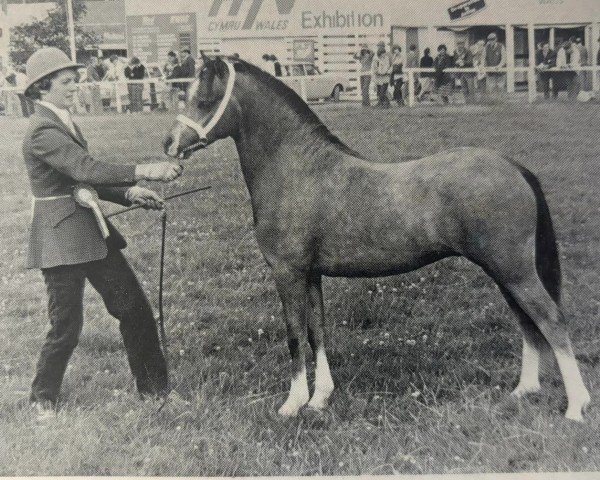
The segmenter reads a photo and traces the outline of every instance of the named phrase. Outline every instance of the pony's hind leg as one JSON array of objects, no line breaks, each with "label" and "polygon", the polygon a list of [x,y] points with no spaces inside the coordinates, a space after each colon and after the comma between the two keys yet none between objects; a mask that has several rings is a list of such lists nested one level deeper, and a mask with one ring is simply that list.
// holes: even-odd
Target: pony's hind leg
[{"label": "pony's hind leg", "polygon": [[297,415],[299,409],[309,401],[309,395],[304,352],[302,346],[302,341],[306,331],[306,312],[308,304],[308,288],[306,278],[292,277],[292,275],[275,274],[275,281],[282,303],[287,330],[288,344],[292,362],[292,381],[287,399],[278,411],[280,415],[288,417]]},{"label": "pony's hind leg", "polygon": [[308,404],[312,408],[320,410],[325,407],[330,396],[334,389],[334,383],[331,374],[328,362],[325,348],[324,321],[324,310],[321,280],[321,275],[310,278],[309,286],[308,329],[308,339],[316,360],[315,377],[315,385],[314,392]]},{"label": "pony's hind leg", "polygon": [[[547,292],[537,274],[533,273],[527,277],[517,282],[509,283],[504,283],[503,287],[507,290],[518,305],[535,324],[550,346],[555,354],[564,384],[568,399],[568,406],[565,416],[570,420],[583,421],[582,412],[590,401],[590,396],[584,384],[576,361],[568,334],[566,323],[558,305]],[[534,365],[539,361],[539,357],[533,359]],[[528,386],[533,382],[529,381]]]},{"label": "pony's hind leg", "polygon": [[520,379],[517,387],[513,390],[512,395],[516,397],[521,397],[527,394],[538,392],[541,388],[539,377],[539,371],[541,354],[550,348],[548,343],[539,329],[531,319],[518,304],[509,291],[499,284],[499,287],[507,302],[519,320],[523,334],[522,358]]}]

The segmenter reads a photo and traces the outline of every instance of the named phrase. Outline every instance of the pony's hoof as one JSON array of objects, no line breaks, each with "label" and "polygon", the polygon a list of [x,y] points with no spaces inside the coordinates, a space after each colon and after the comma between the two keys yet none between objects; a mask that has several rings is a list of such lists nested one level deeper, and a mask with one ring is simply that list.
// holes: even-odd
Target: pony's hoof
[{"label": "pony's hoof", "polygon": [[574,421],[582,423],[584,422],[583,414],[587,411],[591,401],[591,397],[587,391],[578,406],[572,406],[574,407],[569,406],[565,414],[565,418]]},{"label": "pony's hoof", "polygon": [[278,413],[281,417],[288,418],[295,417],[298,413],[301,407],[301,406],[296,405],[287,402],[282,405],[278,411]]},{"label": "pony's hoof", "polygon": [[566,419],[574,421],[580,423],[584,423],[583,415],[579,409],[575,411],[571,411],[567,410],[565,417]]},{"label": "pony's hoof", "polygon": [[537,393],[541,390],[540,383],[536,385],[519,385],[511,392],[511,396],[515,398],[521,398],[527,395]]},{"label": "pony's hoof", "polygon": [[317,398],[313,397],[308,403],[308,407],[314,410],[322,411],[323,410],[327,407],[327,399],[325,398]]}]

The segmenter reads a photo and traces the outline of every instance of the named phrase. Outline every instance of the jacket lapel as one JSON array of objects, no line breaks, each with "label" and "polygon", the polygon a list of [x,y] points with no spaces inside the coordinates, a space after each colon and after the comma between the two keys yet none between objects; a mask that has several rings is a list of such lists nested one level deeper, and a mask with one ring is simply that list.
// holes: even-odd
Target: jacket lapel
[{"label": "jacket lapel", "polygon": [[74,124],[77,134],[73,133],[53,111],[46,107],[36,102],[35,106],[36,112],[41,116],[54,122],[61,130],[67,134],[72,138],[81,146],[87,150],[87,143],[84,139],[79,128]]}]

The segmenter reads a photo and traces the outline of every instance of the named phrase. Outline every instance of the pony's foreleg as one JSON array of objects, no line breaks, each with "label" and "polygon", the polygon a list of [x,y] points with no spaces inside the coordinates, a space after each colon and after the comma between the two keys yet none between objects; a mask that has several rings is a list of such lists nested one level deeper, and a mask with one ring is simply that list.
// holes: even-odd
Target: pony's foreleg
[{"label": "pony's foreleg", "polygon": [[334,383],[331,374],[327,358],[325,347],[325,340],[324,311],[321,276],[319,275],[310,279],[309,284],[309,294],[308,323],[308,339],[316,360],[315,377],[315,386],[313,395],[308,404],[313,409],[324,409],[334,388]]},{"label": "pony's foreleg", "polygon": [[309,394],[306,370],[305,357],[301,342],[306,330],[306,314],[308,303],[308,287],[306,278],[294,278],[290,275],[276,275],[276,283],[283,307],[283,313],[286,321],[288,342],[292,363],[292,379],[289,393],[287,399],[278,412],[281,416],[295,416],[301,407],[309,401]]}]

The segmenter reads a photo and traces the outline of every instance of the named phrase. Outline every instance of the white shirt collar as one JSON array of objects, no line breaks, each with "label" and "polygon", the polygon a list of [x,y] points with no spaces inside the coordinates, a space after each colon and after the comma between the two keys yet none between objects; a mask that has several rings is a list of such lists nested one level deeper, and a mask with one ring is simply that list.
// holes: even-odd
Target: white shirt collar
[{"label": "white shirt collar", "polygon": [[42,100],[38,100],[37,103],[49,109],[56,114],[59,118],[67,127],[71,131],[75,134],[76,133],[71,117],[69,110],[62,109],[51,103]]}]

